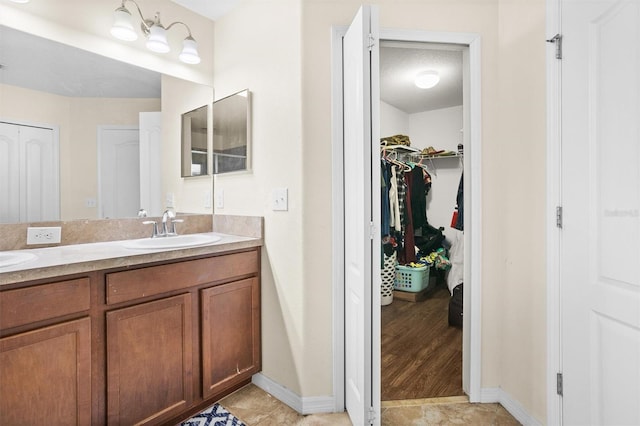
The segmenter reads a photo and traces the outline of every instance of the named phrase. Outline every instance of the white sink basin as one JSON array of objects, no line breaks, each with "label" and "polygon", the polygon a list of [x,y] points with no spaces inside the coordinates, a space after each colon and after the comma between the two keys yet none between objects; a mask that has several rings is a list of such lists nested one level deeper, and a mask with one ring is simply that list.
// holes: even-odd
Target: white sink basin
[{"label": "white sink basin", "polygon": [[184,234],[186,235],[181,235],[166,237],[150,238],[127,241],[123,243],[123,247],[130,249],[152,250],[157,249],[182,248],[187,248],[191,247],[211,244],[221,240],[220,236],[205,234]]},{"label": "white sink basin", "polygon": [[0,252],[0,268],[4,267],[13,266],[34,260],[38,257],[36,255],[28,252]]}]

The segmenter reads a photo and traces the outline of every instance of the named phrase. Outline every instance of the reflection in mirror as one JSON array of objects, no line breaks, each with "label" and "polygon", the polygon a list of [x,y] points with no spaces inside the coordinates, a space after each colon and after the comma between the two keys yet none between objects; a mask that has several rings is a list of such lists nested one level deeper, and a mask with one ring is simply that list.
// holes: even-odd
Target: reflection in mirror
[{"label": "reflection in mirror", "polygon": [[250,90],[244,90],[213,103],[213,173],[216,174],[249,169],[250,111]]},{"label": "reflection in mirror", "polygon": [[182,114],[182,136],[181,140],[182,144],[182,177],[199,176],[208,175],[208,119],[209,113],[208,104],[189,112]]},{"label": "reflection in mirror", "polygon": [[[159,156],[178,157],[180,114],[191,107],[172,108],[176,102],[175,98],[165,99],[164,93],[175,93],[177,85],[183,93],[202,92],[208,94],[208,100],[200,100],[194,106],[213,101],[211,87],[167,77],[161,74],[0,25],[0,120],[22,126],[54,129],[53,155],[42,149],[53,162],[45,168],[33,167],[34,161],[28,163],[32,170],[40,169],[59,177],[57,203],[46,199],[38,205],[55,206],[55,213],[44,216],[7,214],[0,217],[0,223],[33,222],[48,220],[63,220],[135,217],[142,207],[155,216],[153,203],[163,209],[166,205],[159,186],[165,181]],[[16,197],[18,175],[5,179],[5,175],[18,173],[7,169],[4,155],[0,155],[0,207],[20,204]],[[139,183],[120,178],[126,175],[114,170],[109,176],[99,173],[108,171],[102,163],[111,159],[113,163],[140,166],[140,172],[130,171],[129,177],[140,174]],[[139,162],[127,155],[127,162],[117,161],[124,147],[133,152],[132,143],[139,143]],[[124,197],[118,189],[110,188],[111,183],[120,183],[136,192]],[[175,139],[175,152],[169,152],[164,145]],[[121,202],[126,199],[133,200],[132,205],[121,209]],[[53,194],[55,189],[43,188],[41,194]],[[112,209],[107,208],[109,202],[117,204]],[[174,205],[175,210],[182,211],[179,205]],[[148,168],[157,168],[156,175]],[[117,195],[109,200],[109,194]]]}]

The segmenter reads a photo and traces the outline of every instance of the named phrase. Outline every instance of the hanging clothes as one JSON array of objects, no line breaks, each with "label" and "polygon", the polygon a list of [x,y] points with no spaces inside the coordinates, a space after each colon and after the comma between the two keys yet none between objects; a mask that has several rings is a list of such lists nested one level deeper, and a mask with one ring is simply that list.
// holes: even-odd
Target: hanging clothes
[{"label": "hanging clothes", "polygon": [[404,263],[409,263],[417,261],[415,249],[414,229],[413,222],[412,206],[411,199],[413,180],[412,174],[408,173],[404,173],[406,187],[405,210],[404,244],[404,254],[403,259]]},{"label": "hanging clothes", "polygon": [[[391,175],[389,181],[390,182],[388,198],[388,203],[390,207],[390,223],[389,221],[390,228],[398,232],[401,232],[402,228],[400,213],[398,191],[398,182],[396,170],[396,167],[389,165]],[[383,197],[383,204],[386,203],[386,199]]]},{"label": "hanging clothes", "polygon": [[457,210],[457,216],[456,221],[453,227],[463,232],[464,228],[464,201],[463,178],[463,172],[462,174],[459,183],[456,200],[458,209]]},{"label": "hanging clothes", "polygon": [[383,160],[381,164],[381,236],[384,237],[389,235],[390,231],[390,222],[391,218],[390,207],[390,203],[385,200],[389,200],[390,187],[391,183],[390,181],[391,167],[388,163]]},{"label": "hanging clothes", "polygon": [[423,169],[421,167],[415,166],[410,173],[411,187],[411,195],[410,199],[411,207],[412,224],[415,230],[421,228],[427,224],[426,203],[426,192],[427,192],[424,179]]}]

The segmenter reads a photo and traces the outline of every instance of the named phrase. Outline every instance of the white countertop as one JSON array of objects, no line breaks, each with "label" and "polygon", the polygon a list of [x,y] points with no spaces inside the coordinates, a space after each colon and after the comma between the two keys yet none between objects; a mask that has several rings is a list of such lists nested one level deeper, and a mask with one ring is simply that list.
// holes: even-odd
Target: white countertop
[{"label": "white countertop", "polygon": [[[32,280],[120,267],[124,267],[154,262],[222,252],[262,246],[262,239],[211,232],[201,235],[215,235],[222,238],[218,241],[204,245],[200,245],[186,248],[144,249],[133,249],[124,247],[127,240],[71,245],[21,250],[14,252],[26,252],[36,255],[35,259],[21,263],[0,268],[0,286]],[[11,253],[10,250],[2,253]]]}]

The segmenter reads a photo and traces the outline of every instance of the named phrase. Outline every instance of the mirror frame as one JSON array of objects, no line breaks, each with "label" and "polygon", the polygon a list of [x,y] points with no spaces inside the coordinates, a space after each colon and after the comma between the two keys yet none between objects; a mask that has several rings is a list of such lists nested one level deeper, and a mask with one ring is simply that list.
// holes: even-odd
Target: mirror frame
[{"label": "mirror frame", "polygon": [[[209,175],[209,165],[210,161],[209,148],[210,111],[209,104],[207,104],[181,114],[181,177],[197,177]],[[195,131],[192,126],[192,122],[194,118],[199,117],[202,119],[203,112],[204,116],[205,127],[198,129],[201,131]],[[202,137],[204,129],[204,147],[198,146],[194,147],[193,143],[194,139]],[[196,166],[200,166],[198,171]]]}]

